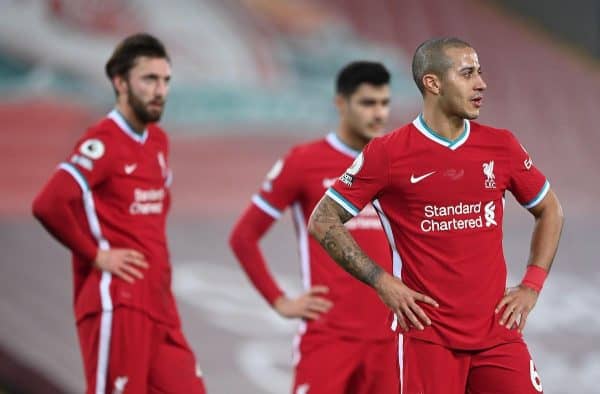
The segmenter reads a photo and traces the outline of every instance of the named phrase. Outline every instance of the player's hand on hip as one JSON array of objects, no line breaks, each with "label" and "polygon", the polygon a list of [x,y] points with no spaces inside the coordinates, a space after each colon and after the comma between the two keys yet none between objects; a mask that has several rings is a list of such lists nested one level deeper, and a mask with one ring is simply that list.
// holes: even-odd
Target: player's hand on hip
[{"label": "player's hand on hip", "polygon": [[405,285],[401,280],[386,273],[380,276],[375,287],[379,296],[388,307],[396,314],[399,324],[404,331],[408,331],[411,325],[422,331],[425,326],[431,325],[431,321],[420,306],[416,303],[421,302],[437,307],[439,306],[437,302],[431,298],[425,295],[412,290]]},{"label": "player's hand on hip", "polygon": [[523,332],[527,318],[537,301],[539,294],[534,290],[526,286],[520,285],[519,286],[507,289],[504,296],[497,306],[495,312],[496,313],[500,313],[504,307],[504,311],[499,321],[499,323],[509,329],[517,327],[519,332]]},{"label": "player's hand on hip", "polygon": [[319,295],[328,293],[329,289],[325,286],[318,285],[314,286],[305,293],[296,298],[288,298],[284,295],[276,299],[273,305],[274,309],[282,316],[288,318],[301,318],[311,320],[315,320],[322,314],[328,312],[333,305],[331,301]]},{"label": "player's hand on hip", "polygon": [[129,283],[133,283],[137,279],[143,279],[144,276],[142,270],[148,269],[148,265],[142,253],[132,249],[126,249],[114,248],[116,249],[102,250],[98,251],[94,264],[98,269],[109,272],[119,277]]}]

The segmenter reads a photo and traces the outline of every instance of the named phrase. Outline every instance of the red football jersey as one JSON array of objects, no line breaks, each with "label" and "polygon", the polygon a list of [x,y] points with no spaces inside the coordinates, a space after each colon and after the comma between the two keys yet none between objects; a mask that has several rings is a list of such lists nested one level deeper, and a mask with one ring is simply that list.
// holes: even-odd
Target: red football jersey
[{"label": "red football jersey", "polygon": [[171,271],[165,227],[170,201],[169,187],[171,180],[171,172],[168,165],[168,140],[165,132],[155,125],[151,125],[141,134],[136,134],[118,111],[113,110],[107,117],[88,130],[79,141],[68,161],[59,165],[59,169],[67,172],[73,177],[82,190],[84,204],[80,219],[89,226],[89,234],[101,248],[133,248],[143,253],[150,267],[142,271],[145,277],[130,284],[108,272],[102,272],[92,267],[91,263],[73,254],[75,313],[78,320],[90,313],[110,310],[119,305],[125,305],[145,311],[153,318],[168,324],[179,325],[179,320],[171,290]]},{"label": "red football jersey", "polygon": [[401,265],[401,278],[408,287],[431,297],[439,303],[439,309],[421,304],[433,323],[423,331],[412,329],[405,334],[454,348],[475,349],[517,339],[519,333],[499,325],[494,310],[504,293],[507,274],[502,245],[502,224],[505,192],[509,190],[524,207],[531,208],[541,201],[549,189],[548,181],[533,164],[527,152],[509,131],[496,129],[465,120],[465,131],[453,142],[430,130],[420,115],[414,122],[371,142],[341,178],[326,193],[354,216],[365,205],[372,201],[381,217],[392,248],[394,262]]},{"label": "red football jersey", "polygon": [[[343,144],[335,134],[331,133],[326,138],[295,147],[282,159],[277,162],[268,174],[259,194],[255,195],[251,201],[274,219],[278,219],[287,206],[291,206],[298,239],[304,289],[308,289],[314,285],[325,285],[330,289],[326,297],[335,303],[329,312],[323,315],[317,320],[308,322],[308,330],[327,331],[336,335],[367,339],[389,338],[391,334],[387,322],[389,311],[373,290],[352,277],[332,260],[317,241],[308,235],[307,228],[308,220],[314,208],[326,191],[352,162],[359,153]],[[389,247],[376,212],[372,206],[368,205],[353,219],[345,225],[368,255],[384,267],[388,272],[392,271]]]}]

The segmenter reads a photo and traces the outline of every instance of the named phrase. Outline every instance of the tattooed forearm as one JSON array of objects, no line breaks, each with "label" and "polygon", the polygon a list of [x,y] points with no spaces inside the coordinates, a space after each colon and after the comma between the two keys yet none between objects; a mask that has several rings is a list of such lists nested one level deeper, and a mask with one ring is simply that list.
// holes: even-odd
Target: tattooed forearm
[{"label": "tattooed forearm", "polygon": [[313,237],[315,237],[332,258],[343,268],[355,277],[368,285],[373,286],[379,277],[383,272],[382,268],[371,260],[361,249],[343,224],[353,216],[328,197],[325,195],[316,207],[309,221],[309,231]]}]

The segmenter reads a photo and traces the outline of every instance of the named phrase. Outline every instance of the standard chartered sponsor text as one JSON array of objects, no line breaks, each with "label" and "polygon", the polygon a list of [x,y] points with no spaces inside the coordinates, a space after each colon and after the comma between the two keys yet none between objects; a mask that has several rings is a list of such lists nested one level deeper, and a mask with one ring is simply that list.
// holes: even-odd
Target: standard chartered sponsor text
[{"label": "standard chartered sponsor text", "polygon": [[134,191],[134,200],[130,206],[129,211],[131,215],[138,215],[161,214],[163,210],[163,200],[165,196],[165,191],[163,188],[157,189],[142,189],[136,188]]},{"label": "standard chartered sponsor text", "polygon": [[[426,233],[435,232],[470,229],[483,228],[484,225],[483,216],[481,215],[483,203],[481,201],[473,204],[468,204],[461,202],[455,205],[444,206],[432,205],[426,205],[423,211],[426,219],[422,220],[420,224],[421,230]],[[464,218],[456,217],[464,215],[469,216]],[[488,219],[485,223],[489,223]],[[494,226],[497,223],[493,222]]]}]

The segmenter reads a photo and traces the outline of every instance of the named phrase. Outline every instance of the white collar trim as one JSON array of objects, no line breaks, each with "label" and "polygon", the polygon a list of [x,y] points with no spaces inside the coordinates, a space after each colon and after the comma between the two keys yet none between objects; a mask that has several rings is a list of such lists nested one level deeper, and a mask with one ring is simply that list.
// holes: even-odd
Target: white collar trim
[{"label": "white collar trim", "polygon": [[360,151],[355,150],[344,143],[340,140],[336,133],[332,132],[326,136],[326,141],[336,150],[350,157],[355,158],[360,154]]},{"label": "white collar trim", "polygon": [[146,128],[141,135],[133,130],[126,120],[122,115],[117,109],[114,109],[106,116],[115,122],[124,133],[134,140],[139,143],[144,144],[147,139],[148,135],[148,131]]},{"label": "white collar trim", "polygon": [[452,141],[445,138],[436,133],[426,125],[422,117],[422,114],[419,114],[412,123],[425,137],[431,140],[452,150],[456,150],[461,146],[468,140],[470,133],[470,121],[467,119],[464,120],[464,130],[462,134],[456,139]]}]

